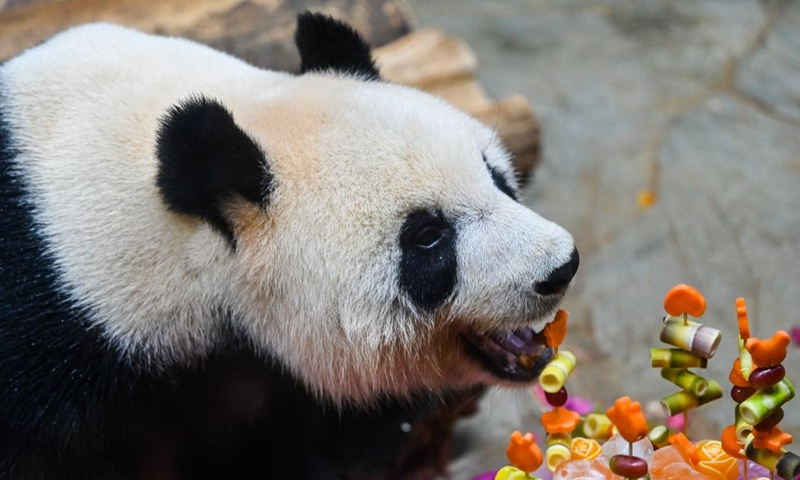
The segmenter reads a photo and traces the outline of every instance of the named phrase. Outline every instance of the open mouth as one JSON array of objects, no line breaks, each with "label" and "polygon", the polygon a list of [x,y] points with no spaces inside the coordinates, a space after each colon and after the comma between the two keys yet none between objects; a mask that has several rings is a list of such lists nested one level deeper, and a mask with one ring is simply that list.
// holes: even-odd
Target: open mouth
[{"label": "open mouth", "polygon": [[479,334],[472,332],[466,333],[462,336],[466,352],[477,361],[488,371],[499,378],[516,382],[530,382],[536,379],[544,368],[552,359],[554,355],[553,349],[547,346],[543,331],[537,334],[530,326],[510,331],[494,331],[483,334]]}]

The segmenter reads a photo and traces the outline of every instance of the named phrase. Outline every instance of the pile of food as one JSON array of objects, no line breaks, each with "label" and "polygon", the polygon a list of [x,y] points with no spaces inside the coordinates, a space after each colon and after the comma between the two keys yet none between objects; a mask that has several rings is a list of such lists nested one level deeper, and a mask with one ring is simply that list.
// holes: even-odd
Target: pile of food
[{"label": "pile of food", "polygon": [[800,478],[800,457],[784,448],[793,438],[778,426],[784,415],[782,406],[794,397],[795,391],[782,364],[792,337],[782,330],[765,339],[751,337],[744,298],[736,301],[739,330],[738,356],[730,372],[731,396],[738,405],[733,413],[734,423],[725,428],[718,439],[689,440],[685,434],[689,411],[723,397],[723,387],[716,381],[704,378],[689,369],[705,368],[716,352],[722,338],[721,331],[689,319],[702,317],[706,309],[705,298],[689,285],[677,285],[665,296],[666,314],[659,339],[670,347],[651,349],[651,365],[661,369],[662,377],[679,387],[680,391],[660,399],[661,406],[668,421],[663,425],[649,426],[641,405],[628,397],[620,397],[606,412],[593,412],[579,402],[570,402],[565,383],[577,364],[575,355],[560,348],[566,334],[567,313],[562,311],[545,331],[548,346],[554,349],[554,358],[541,374],[537,389],[547,407],[540,420],[546,433],[543,452],[532,433],[513,432],[507,449],[510,466],[478,476],[474,480],[577,480],[590,479],[711,480],[747,480],[763,478],[793,480]]}]

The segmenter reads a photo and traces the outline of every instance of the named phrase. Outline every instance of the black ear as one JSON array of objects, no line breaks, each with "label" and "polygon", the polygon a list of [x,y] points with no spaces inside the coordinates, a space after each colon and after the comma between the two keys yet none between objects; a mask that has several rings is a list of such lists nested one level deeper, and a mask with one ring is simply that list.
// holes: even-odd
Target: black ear
[{"label": "black ear", "polygon": [[203,218],[224,235],[230,243],[235,244],[232,230],[224,215],[224,201],[237,196],[254,203],[265,205],[273,189],[273,179],[264,153],[254,140],[235,123],[231,113],[218,102],[201,96],[187,99],[172,107],[162,119],[157,138],[157,155],[159,162],[157,185],[163,198],[169,209],[175,212]]},{"label": "black ear", "polygon": [[358,75],[369,80],[380,80],[380,75],[374,63],[370,47],[357,31],[345,23],[324,14],[305,12],[298,15],[297,28],[295,34],[295,42],[301,55],[301,73],[332,70],[349,74]]}]

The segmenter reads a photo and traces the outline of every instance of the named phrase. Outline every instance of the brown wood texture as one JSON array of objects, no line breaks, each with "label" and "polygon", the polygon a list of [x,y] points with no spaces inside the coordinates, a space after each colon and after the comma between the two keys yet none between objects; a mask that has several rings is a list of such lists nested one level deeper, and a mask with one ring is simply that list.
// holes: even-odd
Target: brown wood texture
[{"label": "brown wood texture", "polygon": [[401,0],[61,0],[20,0],[26,3],[0,11],[0,61],[36,44],[69,27],[83,23],[100,21],[120,24],[148,32],[185,37],[196,40],[265,68],[291,71],[300,62],[292,41],[296,13],[306,10],[320,11],[346,20],[359,30],[372,45],[380,46],[407,33],[411,29]]},{"label": "brown wood texture", "polygon": [[413,31],[401,38],[375,50],[376,61],[382,74],[387,80],[414,86],[441,97],[474,116],[486,124],[496,129],[513,155],[516,172],[521,179],[526,179],[538,161],[540,152],[539,137],[539,124],[527,100],[520,96],[512,96],[498,101],[490,100],[476,79],[477,61],[471,49],[463,42],[435,29]]},{"label": "brown wood texture", "polygon": [[292,40],[296,13],[306,10],[321,11],[347,21],[362,33],[375,49],[376,58],[383,76],[390,81],[411,85],[440,96],[496,129],[514,155],[516,172],[525,179],[539,159],[539,138],[538,123],[528,102],[522,97],[514,96],[498,101],[490,100],[476,80],[477,60],[467,45],[434,29],[411,31],[411,15],[403,0],[0,0],[0,62],[65,29],[78,24],[97,21],[111,22],[149,32],[190,38],[243,59],[255,65],[276,70],[295,71],[300,62]]}]

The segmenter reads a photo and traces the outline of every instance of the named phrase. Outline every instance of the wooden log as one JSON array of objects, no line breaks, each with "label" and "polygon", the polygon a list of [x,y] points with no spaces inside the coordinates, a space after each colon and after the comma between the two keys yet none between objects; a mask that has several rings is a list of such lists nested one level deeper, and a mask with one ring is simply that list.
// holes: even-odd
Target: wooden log
[{"label": "wooden log", "polygon": [[474,54],[468,45],[435,29],[414,31],[395,41],[375,50],[376,61],[383,77],[390,81],[414,86],[441,97],[497,130],[514,158],[514,168],[520,179],[525,180],[538,162],[540,153],[539,134],[539,124],[527,100],[520,96],[512,96],[499,101],[492,101],[475,78],[478,64]]},{"label": "wooden log", "polygon": [[36,44],[65,29],[83,23],[100,21],[120,24],[148,32],[190,38],[243,59],[255,65],[271,69],[293,71],[299,64],[299,58],[292,41],[296,13],[307,10],[323,12],[346,20],[359,30],[373,46],[380,46],[403,35],[411,29],[402,0],[305,0],[301,2],[285,0],[64,0],[60,1],[40,0],[17,0],[17,4],[0,11],[0,61]]},{"label": "wooden log", "polygon": [[82,23],[102,21],[120,24],[148,32],[189,38],[229,53],[263,68],[295,72],[299,65],[299,57],[292,40],[296,14],[304,10],[320,11],[347,21],[360,31],[375,49],[376,59],[383,76],[390,81],[411,85],[442,97],[497,130],[514,156],[515,171],[524,180],[539,159],[538,123],[527,101],[516,96],[496,101],[490,100],[476,80],[477,62],[474,54],[466,44],[435,29],[411,31],[410,15],[403,0],[227,0],[0,0],[0,62],[65,29]]}]

